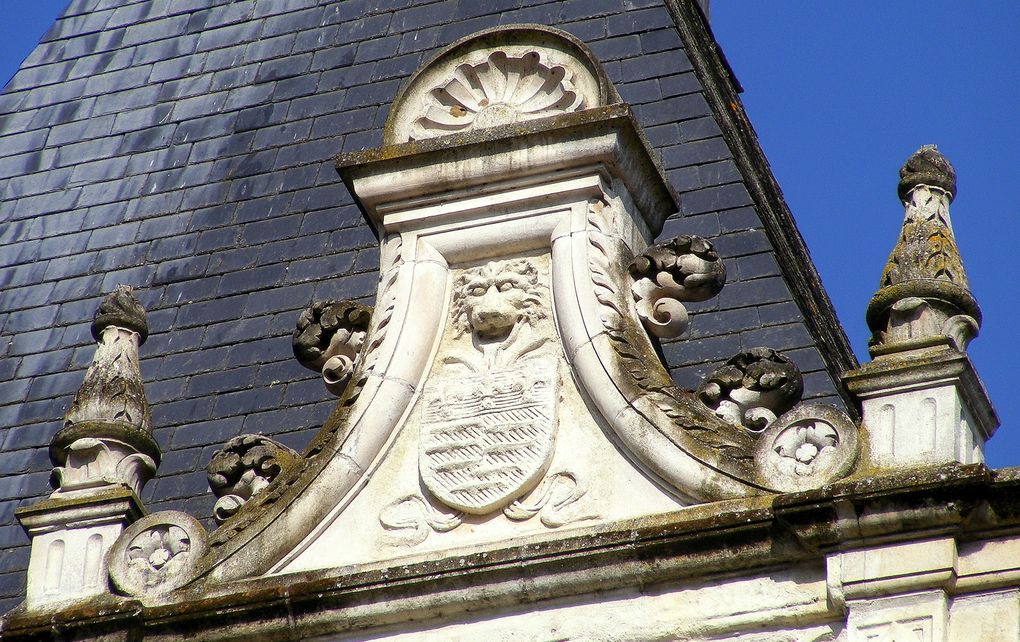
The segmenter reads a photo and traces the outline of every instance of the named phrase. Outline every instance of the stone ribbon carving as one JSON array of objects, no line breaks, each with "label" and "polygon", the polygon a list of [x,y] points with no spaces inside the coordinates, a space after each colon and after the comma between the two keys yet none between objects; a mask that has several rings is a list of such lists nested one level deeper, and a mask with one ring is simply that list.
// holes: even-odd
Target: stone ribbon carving
[{"label": "stone ribbon carving", "polygon": [[800,372],[794,363],[776,351],[768,348],[757,348],[737,354],[727,361],[725,365],[708,374],[698,388],[697,393],[699,399],[715,411],[718,416],[735,426],[743,426],[755,432],[763,430],[781,414],[794,406],[800,399],[803,392],[803,380]]},{"label": "stone ribbon carving", "polygon": [[372,308],[353,301],[327,301],[314,302],[300,314],[293,336],[293,348],[296,358],[307,368],[321,372],[323,381],[328,391],[338,397],[342,394],[353,372],[355,363],[365,339],[372,313]]},{"label": "stone ribbon carving", "polygon": [[64,424],[51,441],[50,456],[54,464],[52,483],[60,493],[123,483],[137,493],[155,473],[160,456],[159,448],[152,436],[151,416],[139,369],[138,350],[148,334],[145,312],[128,287],[122,285],[102,301],[96,312],[92,326],[92,333],[98,343],[93,360],[65,418]]},{"label": "stone ribbon carving", "polygon": [[905,213],[901,233],[883,271],[880,288],[868,305],[867,320],[872,331],[871,348],[873,356],[948,342],[958,350],[964,350],[971,339],[977,335],[981,318],[980,308],[970,292],[953,234],[949,214],[949,206],[956,193],[955,172],[949,162],[932,146],[924,146],[909,158],[900,171],[899,195],[904,205]]},{"label": "stone ribbon carving", "polygon": [[128,595],[158,595],[178,588],[192,579],[198,561],[208,550],[206,532],[200,523],[188,514],[178,511],[165,511],[146,516],[125,529],[109,552],[109,574],[113,585],[120,593]]},{"label": "stone ribbon carving", "polygon": [[268,486],[284,469],[295,465],[301,457],[295,451],[266,437],[259,435],[241,435],[231,439],[218,451],[214,454],[207,468],[207,475],[210,487],[218,499],[214,506],[214,517],[218,523],[222,523],[232,516],[249,500]]},{"label": "stone ribbon carving", "polygon": [[632,261],[629,268],[633,280],[632,291],[639,317],[650,334],[662,338],[677,337],[685,331],[689,322],[688,313],[683,303],[707,300],[718,294],[725,283],[726,275],[725,267],[719,255],[708,241],[700,237],[684,235],[649,247]]},{"label": "stone ribbon carving", "polygon": [[452,76],[428,92],[427,103],[412,129],[412,140],[429,138],[445,134],[497,126],[580,110],[585,107],[583,96],[574,90],[569,71],[563,66],[547,62],[539,52],[531,51],[518,55],[509,55],[503,51],[494,51],[482,62],[461,64],[454,69]]}]

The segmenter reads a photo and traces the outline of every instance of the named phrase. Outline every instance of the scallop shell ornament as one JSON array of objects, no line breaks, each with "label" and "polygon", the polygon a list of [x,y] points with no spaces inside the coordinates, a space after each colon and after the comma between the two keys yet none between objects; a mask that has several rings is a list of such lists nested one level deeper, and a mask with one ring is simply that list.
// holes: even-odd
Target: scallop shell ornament
[{"label": "scallop shell ornament", "polygon": [[424,113],[415,121],[411,138],[417,140],[455,133],[503,125],[576,111],[584,108],[584,98],[575,89],[570,80],[568,70],[562,66],[545,62],[537,52],[527,52],[518,57],[509,57],[505,52],[495,51],[485,61],[476,64],[464,63],[455,69],[452,78],[429,93]]}]

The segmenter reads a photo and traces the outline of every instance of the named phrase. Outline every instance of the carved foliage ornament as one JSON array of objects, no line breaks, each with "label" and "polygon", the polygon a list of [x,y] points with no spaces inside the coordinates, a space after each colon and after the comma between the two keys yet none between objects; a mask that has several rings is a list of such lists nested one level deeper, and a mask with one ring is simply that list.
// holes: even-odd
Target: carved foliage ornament
[{"label": "carved foliage ornament", "polygon": [[372,308],[353,301],[327,301],[314,302],[300,314],[293,336],[293,349],[296,357],[307,368],[321,372],[323,381],[328,391],[339,397],[350,380],[357,358],[365,339],[372,313]]},{"label": "carved foliage ornament", "polygon": [[575,91],[567,67],[547,62],[537,50],[517,55],[509,55],[502,51],[493,51],[483,62],[462,64],[455,68],[452,77],[428,92],[427,103],[412,129],[412,139],[423,139],[454,132],[475,130],[580,110],[585,107],[583,96]]},{"label": "carved foliage ornament", "polygon": [[218,523],[222,523],[234,514],[249,500],[269,485],[283,470],[296,464],[300,456],[293,450],[266,437],[259,435],[241,435],[228,441],[223,448],[215,453],[207,467],[207,475],[210,486],[217,498],[214,508],[214,516]]},{"label": "carved foliage ornament", "polygon": [[682,302],[704,301],[717,295],[725,284],[726,272],[724,264],[716,251],[708,241],[700,237],[684,235],[648,248],[631,262],[629,269],[633,279],[632,292],[639,316],[649,333],[660,338],[678,337],[688,326],[688,313]]},{"label": "carved foliage ornament", "polygon": [[799,401],[803,392],[803,382],[801,374],[793,362],[776,351],[768,348],[756,348],[749,351],[740,353],[729,359],[725,365],[708,374],[698,388],[697,393],[699,399],[715,411],[718,416],[735,426],[743,426],[755,432],[763,430],[781,414],[790,409]]},{"label": "carved foliage ornament", "polygon": [[803,404],[784,414],[770,424],[760,438],[755,456],[755,463],[761,477],[774,489],[783,492],[793,492],[815,488],[839,479],[848,474],[858,455],[858,428],[844,412],[830,406],[815,404]]}]

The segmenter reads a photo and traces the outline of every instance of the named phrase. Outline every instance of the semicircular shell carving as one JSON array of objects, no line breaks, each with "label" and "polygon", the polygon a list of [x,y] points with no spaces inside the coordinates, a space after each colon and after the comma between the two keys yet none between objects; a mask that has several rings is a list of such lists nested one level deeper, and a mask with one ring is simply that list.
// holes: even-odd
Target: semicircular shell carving
[{"label": "semicircular shell carving", "polygon": [[803,404],[780,416],[761,435],[755,454],[755,464],[761,478],[766,480],[773,489],[782,492],[795,492],[819,487],[845,477],[850,471],[857,458],[859,447],[858,427],[845,413],[833,407],[817,404]]},{"label": "semicircular shell carving", "polygon": [[494,51],[481,63],[460,65],[454,70],[453,77],[429,93],[428,103],[412,129],[412,140],[428,138],[449,133],[485,128],[575,111],[585,108],[584,97],[575,90],[571,80],[571,72],[563,66],[543,61],[537,50],[510,57],[503,51]]},{"label": "semicircular shell carving", "polygon": [[484,31],[452,44],[417,71],[406,81],[395,99],[384,129],[384,144],[390,145],[518,123],[603,106],[619,99],[594,56],[581,41],[566,32],[540,25],[508,25]]}]

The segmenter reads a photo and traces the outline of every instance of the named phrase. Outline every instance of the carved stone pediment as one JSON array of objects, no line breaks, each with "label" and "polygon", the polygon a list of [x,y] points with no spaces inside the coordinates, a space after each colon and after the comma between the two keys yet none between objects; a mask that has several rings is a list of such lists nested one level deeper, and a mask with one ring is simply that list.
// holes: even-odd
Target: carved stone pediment
[{"label": "carved stone pediment", "polygon": [[[695,391],[678,388],[657,356],[657,338],[683,336],[687,302],[711,299],[725,286],[725,266],[709,242],[693,236],[653,243],[678,203],[626,105],[620,105],[588,51],[570,36],[542,28],[512,27],[484,33],[451,46],[408,80],[391,109],[383,148],[341,155],[336,167],[381,239],[380,277],[375,306],[361,336],[339,321],[352,319],[343,303],[315,304],[304,315],[295,334],[296,352],[317,370],[330,360],[338,335],[351,357],[336,410],[294,467],[285,467],[209,536],[210,551],[196,572],[208,582],[265,573],[286,573],[483,548],[516,538],[664,514],[692,504],[818,486],[849,473],[857,454],[856,426],[821,414],[816,418],[788,415],[799,396],[800,374],[768,350],[732,365],[742,377],[719,376],[712,408]],[[523,104],[524,87],[546,91],[542,109],[523,114]],[[436,113],[440,107],[468,125]]]}]

